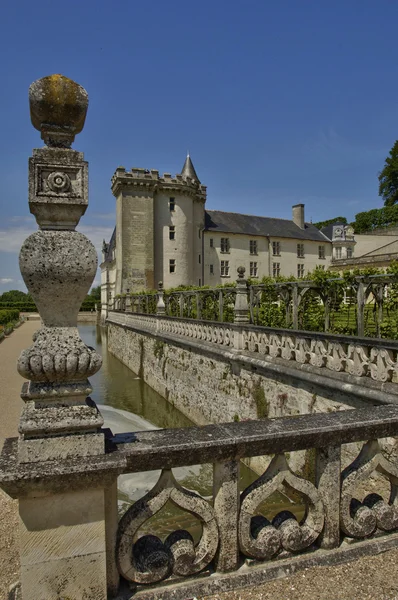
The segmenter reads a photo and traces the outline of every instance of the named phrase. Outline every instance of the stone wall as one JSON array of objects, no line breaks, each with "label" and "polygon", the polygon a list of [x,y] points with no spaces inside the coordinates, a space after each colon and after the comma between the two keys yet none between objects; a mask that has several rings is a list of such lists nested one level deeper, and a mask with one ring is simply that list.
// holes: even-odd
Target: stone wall
[{"label": "stone wall", "polygon": [[[333,381],[343,375],[335,373],[331,377],[317,376],[303,379],[303,374],[291,368],[280,369],[278,373],[271,370],[267,362],[248,360],[244,353],[234,355],[229,352],[190,340],[180,340],[170,343],[166,336],[141,333],[130,327],[108,323],[108,350],[136,373],[151,387],[159,393],[197,425],[319,413],[367,407],[378,403],[357,393],[353,384],[347,384],[344,389],[333,389]],[[298,453],[294,464],[301,469],[308,461],[302,453]],[[250,463],[255,470],[263,470],[265,461],[253,458]],[[355,447],[345,455],[348,462],[359,449]]]}]

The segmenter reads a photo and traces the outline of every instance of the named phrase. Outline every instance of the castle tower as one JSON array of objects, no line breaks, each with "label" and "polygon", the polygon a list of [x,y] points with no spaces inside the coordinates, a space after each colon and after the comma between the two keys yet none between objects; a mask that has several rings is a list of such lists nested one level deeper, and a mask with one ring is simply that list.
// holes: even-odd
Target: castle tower
[{"label": "castle tower", "polygon": [[204,210],[206,198],[206,187],[201,184],[195,170],[191,159],[188,154],[181,173],[173,177],[169,173],[159,176],[159,171],[134,168],[129,172],[119,166],[112,179],[112,191],[116,198],[116,293],[149,289],[154,289],[159,281],[163,281],[165,289],[182,285],[203,285],[203,244]]}]

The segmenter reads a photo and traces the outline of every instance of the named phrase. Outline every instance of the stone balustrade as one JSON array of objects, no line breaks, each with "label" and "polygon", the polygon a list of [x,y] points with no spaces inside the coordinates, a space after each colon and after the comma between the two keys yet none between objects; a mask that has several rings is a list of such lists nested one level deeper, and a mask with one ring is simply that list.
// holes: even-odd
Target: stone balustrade
[{"label": "stone balustrade", "polygon": [[[76,135],[83,129],[88,103],[87,93],[80,85],[58,74],[34,82],[30,89],[31,123],[40,131],[46,147],[34,150],[29,170],[29,206],[40,228],[24,242],[20,255],[21,272],[43,320],[30,348],[23,351],[18,362],[18,372],[28,380],[22,387],[23,408],[19,425],[19,437],[6,439],[0,458],[0,487],[19,502],[20,575],[18,583],[10,590],[9,600],[114,599],[181,600],[250,585],[315,564],[334,564],[397,546],[398,512],[397,508],[398,462],[391,442],[385,449],[383,438],[398,436],[398,406],[390,405],[348,411],[178,429],[114,434],[105,428],[99,409],[88,395],[92,389],[87,378],[100,370],[101,357],[81,340],[77,329],[77,312],[95,276],[97,261],[94,245],[75,229],[88,204],[88,166],[80,152],[70,149]],[[179,339],[190,338],[235,350],[294,361],[387,381],[395,375],[397,345],[380,341],[249,326],[245,272],[240,268],[240,281],[233,292],[235,324],[167,317],[161,290],[156,301],[157,316],[130,313],[127,298],[118,298],[117,310],[110,312],[109,321],[154,334],[166,333]],[[141,535],[141,527],[170,501],[199,520],[203,529],[197,544],[189,530],[174,531],[164,540],[155,535]],[[158,469],[162,471],[155,487],[127,509],[118,521],[117,479],[122,474]],[[173,467],[213,463],[213,497],[211,501],[181,486],[174,477]],[[271,456],[265,471],[242,492],[239,488],[240,459]],[[276,491],[281,491],[293,502],[300,496],[305,516],[297,519],[290,510],[276,513],[263,504]],[[314,457],[314,476],[293,471],[290,453],[309,450]],[[342,444],[365,442],[354,461],[342,466]],[[151,311],[149,298],[144,301],[146,313]],[[197,318],[204,304],[196,302]]]},{"label": "stone balustrade", "polygon": [[[398,435],[398,407],[389,405],[335,413],[205,426],[182,429],[135,432],[107,436],[107,453],[82,460],[68,459],[37,463],[33,469],[31,465],[18,463],[17,439],[7,440],[0,462],[0,484],[11,496],[18,496],[31,481],[40,482],[41,490],[56,490],[61,482],[84,490],[93,478],[104,481],[128,473],[159,469],[161,473],[155,487],[128,508],[118,523],[112,522],[114,544],[108,547],[108,557],[121,577],[119,588],[113,577],[110,598],[145,598],[149,600],[176,600],[228,590],[241,586],[254,585],[285,573],[317,564],[333,564],[394,547],[398,544],[398,512],[395,487],[398,483],[398,462],[395,454],[383,452],[383,438]],[[173,531],[165,540],[155,535],[140,535],[140,530],[147,520],[160,511],[169,500],[201,522],[202,530],[201,539],[195,545],[191,532],[184,530]],[[173,476],[173,468],[205,463],[213,463],[213,496],[211,500],[181,486]],[[239,488],[239,467],[241,458],[269,455],[271,460],[265,471],[242,492]],[[305,515],[300,520],[290,511],[277,512],[263,503],[276,491],[281,492],[294,503],[299,496]],[[299,450],[310,450],[315,459],[313,477],[299,475],[289,467],[290,453]],[[361,451],[352,463],[341,467],[341,445],[363,441]],[[377,483],[377,494],[373,477],[381,477],[384,483]]]},{"label": "stone balustrade", "polygon": [[368,377],[379,382],[390,382],[398,377],[398,342],[386,340],[327,334],[323,333],[296,331],[289,329],[276,329],[245,324],[224,323],[175,318],[173,317],[109,312],[108,321],[161,334],[171,334],[252,353],[264,358],[279,358],[300,364],[309,364],[317,368],[349,374],[358,377]]},{"label": "stone balustrade", "polygon": [[[248,284],[243,278],[245,269],[239,266],[236,287],[208,288],[166,292],[161,290],[165,305],[162,314],[183,318],[191,318],[223,322],[250,322],[260,326],[268,312],[272,313],[271,307],[277,310],[280,318],[288,328],[299,329],[304,316],[298,317],[307,293],[315,295],[318,305],[323,307],[323,328],[325,332],[329,331],[332,311],[343,306],[344,294],[352,312],[352,317],[346,325],[347,329],[356,329],[357,336],[364,336],[367,325],[374,329],[376,337],[381,337],[383,319],[385,315],[385,301],[392,294],[396,294],[397,274],[359,275],[347,282],[339,277],[327,279],[323,287],[313,281],[276,281],[272,284]],[[112,309],[144,314],[157,314],[156,295],[148,293],[134,293],[129,296],[129,305],[127,309],[125,295],[116,297],[113,301]],[[371,323],[366,324],[370,312],[365,310],[367,304],[373,307]],[[239,275],[239,268],[243,270]]]}]

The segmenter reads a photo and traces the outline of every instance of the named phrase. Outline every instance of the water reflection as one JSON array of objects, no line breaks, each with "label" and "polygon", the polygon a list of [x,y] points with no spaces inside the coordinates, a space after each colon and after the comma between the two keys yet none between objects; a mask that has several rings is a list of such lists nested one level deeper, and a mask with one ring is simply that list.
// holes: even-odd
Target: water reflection
[{"label": "water reflection", "polygon": [[[79,324],[79,330],[81,337],[87,345],[94,347],[102,355],[103,365],[100,371],[90,379],[93,389],[92,397],[99,407],[104,418],[104,425],[116,433],[164,428],[189,427],[194,424],[173,406],[152,389],[120,361],[107,351],[106,330],[91,324]],[[141,528],[140,533],[155,533],[166,536],[176,529],[189,529],[196,541],[201,536],[201,526],[193,516],[179,509],[169,502],[164,508]],[[160,476],[160,470],[124,475],[118,479],[120,513],[124,512],[128,506],[142,496],[154,486]],[[196,465],[173,469],[174,476],[185,488],[195,491],[204,497],[212,497],[212,465]],[[276,492],[262,509],[268,518],[272,518],[279,511],[288,508],[292,511],[292,504],[282,495]],[[256,479],[257,475],[241,463],[240,476],[240,485],[241,491]],[[293,510],[300,519],[303,514],[303,509],[294,505]]]}]

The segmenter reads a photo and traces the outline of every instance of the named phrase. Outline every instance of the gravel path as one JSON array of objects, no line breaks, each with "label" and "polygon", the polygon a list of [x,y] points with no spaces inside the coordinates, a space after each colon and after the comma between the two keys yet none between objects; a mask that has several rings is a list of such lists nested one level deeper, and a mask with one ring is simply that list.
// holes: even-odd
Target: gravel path
[{"label": "gravel path", "polygon": [[[287,578],[270,582],[258,587],[206,597],[206,600],[398,600],[398,579],[396,575],[398,560],[398,549],[373,557],[366,557],[345,565],[334,567],[320,567],[307,569]],[[23,380],[16,371],[16,362],[21,350],[29,346],[34,332],[40,325],[40,321],[28,321],[0,344],[0,447],[2,447],[4,438],[17,435],[17,429],[22,403],[19,396]],[[18,579],[18,559],[16,534],[18,522],[17,511],[17,502],[13,501],[0,490],[0,600],[6,600],[9,585]]]},{"label": "gravel path", "polygon": [[[26,322],[0,343],[0,447],[1,450],[5,437],[18,436],[18,423],[23,403],[20,398],[21,386],[25,380],[17,373],[16,363],[21,351],[31,344],[33,334],[40,325],[40,319]],[[18,525],[17,502],[10,499],[1,489],[0,491],[0,599],[6,599],[9,585],[18,579],[18,567],[19,569],[16,534]]]}]

